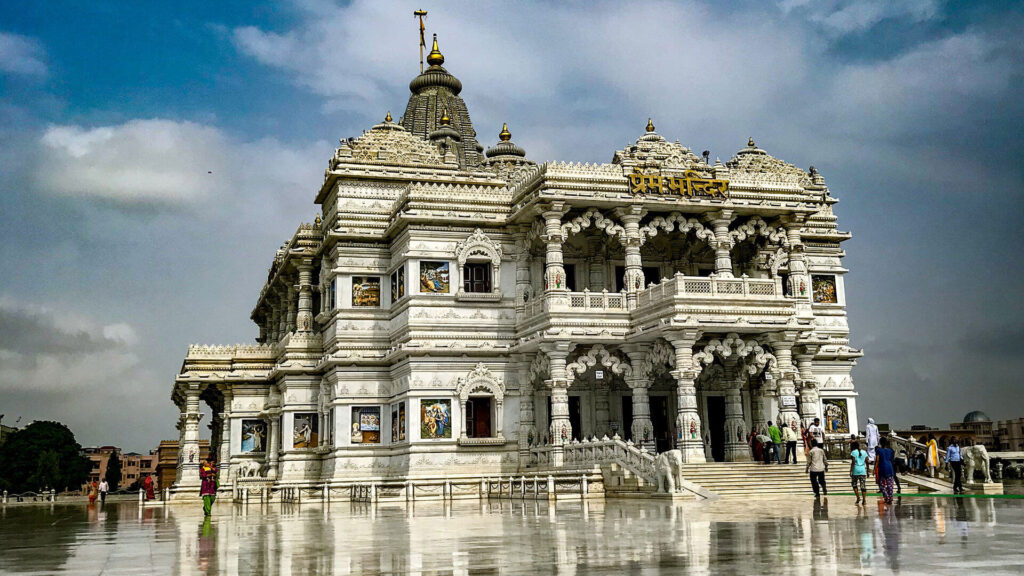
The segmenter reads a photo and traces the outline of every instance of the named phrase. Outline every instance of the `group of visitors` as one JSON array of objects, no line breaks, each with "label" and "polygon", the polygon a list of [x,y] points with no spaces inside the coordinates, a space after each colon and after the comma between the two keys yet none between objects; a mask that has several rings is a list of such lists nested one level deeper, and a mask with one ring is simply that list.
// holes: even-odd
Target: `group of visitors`
[{"label": "group of visitors", "polygon": [[778,425],[768,420],[766,430],[755,426],[748,435],[747,442],[751,449],[751,454],[755,462],[783,464],[797,464],[797,444],[802,440],[804,447],[804,455],[807,455],[816,438],[824,445],[824,430],[821,426],[819,419],[815,419],[813,424],[809,427],[803,428],[799,434],[793,426]]},{"label": "group of visitors", "polygon": [[[110,491],[109,484],[105,478],[97,482],[94,480],[88,484],[88,500],[90,504],[95,503],[98,498],[101,504],[105,504],[106,497]],[[145,500],[151,500],[155,499],[156,483],[152,475],[146,475],[143,480],[142,484],[145,494]]]}]

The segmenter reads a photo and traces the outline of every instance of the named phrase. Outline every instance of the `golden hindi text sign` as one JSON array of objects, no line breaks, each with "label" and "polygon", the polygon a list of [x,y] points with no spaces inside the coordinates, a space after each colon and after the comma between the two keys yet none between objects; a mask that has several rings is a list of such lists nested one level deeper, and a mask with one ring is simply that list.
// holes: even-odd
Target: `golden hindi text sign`
[{"label": "golden hindi text sign", "polygon": [[695,170],[686,170],[683,177],[669,176],[664,176],[656,174],[645,174],[637,170],[628,175],[630,183],[630,193],[639,194],[677,195],[689,198],[728,198],[728,181],[720,179],[705,179]]}]

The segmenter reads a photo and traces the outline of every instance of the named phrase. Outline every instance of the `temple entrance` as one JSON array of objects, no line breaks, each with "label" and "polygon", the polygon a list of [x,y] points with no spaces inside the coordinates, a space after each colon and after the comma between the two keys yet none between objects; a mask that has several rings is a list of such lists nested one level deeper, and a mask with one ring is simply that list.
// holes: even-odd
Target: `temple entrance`
[{"label": "temple entrance", "polygon": [[569,415],[570,425],[572,429],[572,438],[578,440],[582,438],[581,407],[581,400],[579,396],[569,396]]},{"label": "temple entrance", "polygon": [[631,439],[632,422],[633,418],[632,413],[632,399],[629,395],[621,397],[622,429],[621,437],[625,439]]},{"label": "temple entrance", "polygon": [[650,396],[650,402],[651,418],[654,432],[654,436],[657,452],[661,452],[671,450],[673,441],[671,427],[669,397],[665,396]]},{"label": "temple entrance", "polygon": [[476,397],[468,399],[466,406],[466,412],[467,424],[466,429],[468,437],[481,438],[488,438],[492,436],[491,425],[491,397]]},{"label": "temple entrance", "polygon": [[717,462],[725,462],[725,396],[709,396],[705,398],[705,403],[707,411],[707,427],[710,437],[711,451],[712,459]]}]

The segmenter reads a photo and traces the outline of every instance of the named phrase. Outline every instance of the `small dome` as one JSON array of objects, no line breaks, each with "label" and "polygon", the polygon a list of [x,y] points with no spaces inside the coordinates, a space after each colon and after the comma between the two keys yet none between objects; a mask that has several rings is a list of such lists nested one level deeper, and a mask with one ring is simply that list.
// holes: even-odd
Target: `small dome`
[{"label": "small dome", "polygon": [[988,415],[981,411],[970,411],[963,419],[963,423],[968,424],[968,423],[985,422],[992,422],[991,418]]}]

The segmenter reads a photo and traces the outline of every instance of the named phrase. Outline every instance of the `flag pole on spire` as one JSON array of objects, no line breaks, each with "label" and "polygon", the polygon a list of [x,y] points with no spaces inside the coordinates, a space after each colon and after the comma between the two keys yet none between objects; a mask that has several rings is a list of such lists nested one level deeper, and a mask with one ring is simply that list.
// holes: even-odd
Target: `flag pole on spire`
[{"label": "flag pole on spire", "polygon": [[425,10],[414,10],[414,17],[419,18],[419,31],[420,41],[419,45],[420,57],[420,73],[422,74],[424,70],[424,59],[423,55],[425,47],[425,28],[423,20],[427,13]]}]

